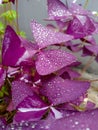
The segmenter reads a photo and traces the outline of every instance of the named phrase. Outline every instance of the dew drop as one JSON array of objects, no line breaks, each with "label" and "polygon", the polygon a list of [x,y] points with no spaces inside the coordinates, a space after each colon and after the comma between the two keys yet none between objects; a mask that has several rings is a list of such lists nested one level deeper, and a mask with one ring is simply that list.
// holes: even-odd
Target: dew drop
[{"label": "dew drop", "polygon": [[90,130],[90,128],[86,128],[86,130]]},{"label": "dew drop", "polygon": [[48,124],[45,128],[45,129],[49,129],[49,128]]},{"label": "dew drop", "polygon": [[66,117],[69,117],[69,114],[66,114]]},{"label": "dew drop", "polygon": [[2,128],[4,129],[5,127],[3,124]]},{"label": "dew drop", "polygon": [[25,126],[29,126],[29,125],[26,121]]},{"label": "dew drop", "polygon": [[78,125],[80,123],[77,121],[76,120],[75,125]]},{"label": "dew drop", "polygon": [[75,128],[75,125],[72,125],[72,128]]},{"label": "dew drop", "polygon": [[34,123],[31,127],[31,128],[35,128],[35,124]]}]

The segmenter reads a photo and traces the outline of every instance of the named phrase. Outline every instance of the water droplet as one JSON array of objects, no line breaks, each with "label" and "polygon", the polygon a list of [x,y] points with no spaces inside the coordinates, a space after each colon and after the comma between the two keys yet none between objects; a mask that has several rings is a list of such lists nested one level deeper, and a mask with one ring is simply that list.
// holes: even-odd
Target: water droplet
[{"label": "water droplet", "polygon": [[43,129],[45,127],[42,126],[39,128]]},{"label": "water droplet", "polygon": [[74,126],[76,125],[72,125],[72,128],[76,127]]},{"label": "water droplet", "polygon": [[18,127],[18,129],[16,130],[22,130],[22,127]]},{"label": "water droplet", "polygon": [[76,120],[75,125],[78,125],[80,123],[77,121]]},{"label": "water droplet", "polygon": [[45,125],[45,129],[49,129],[49,128],[48,124],[46,127]]},{"label": "water droplet", "polygon": [[90,130],[90,128],[86,128],[86,130]]},{"label": "water droplet", "polygon": [[70,120],[71,123],[73,120]]},{"label": "water droplet", "polygon": [[26,121],[25,126],[29,126],[29,125]]},{"label": "water droplet", "polygon": [[75,115],[75,112],[73,112],[72,115]]},{"label": "water droplet", "polygon": [[34,123],[31,127],[31,128],[35,128],[35,124]]},{"label": "water droplet", "polygon": [[5,127],[6,126],[2,126],[3,130]]},{"label": "water droplet", "polygon": [[96,113],[92,112],[91,115],[94,115]]},{"label": "water droplet", "polygon": [[66,117],[69,117],[69,114],[67,112]]}]

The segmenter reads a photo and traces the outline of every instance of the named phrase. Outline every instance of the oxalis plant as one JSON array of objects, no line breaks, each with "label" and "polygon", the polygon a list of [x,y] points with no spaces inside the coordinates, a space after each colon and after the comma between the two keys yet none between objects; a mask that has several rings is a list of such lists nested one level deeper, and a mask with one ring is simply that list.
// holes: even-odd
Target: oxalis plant
[{"label": "oxalis plant", "polygon": [[[18,34],[16,28],[16,32],[9,24],[4,29],[4,34],[2,34],[2,47],[1,52],[0,75],[0,125],[1,125],[0,129],[9,130],[13,129],[14,130],[66,130],[98,130],[98,81],[97,76],[88,73],[90,63],[95,60],[98,63],[98,46],[93,35],[98,33],[98,22],[94,19],[96,19],[92,12],[87,10],[83,7],[75,3],[67,4],[69,3],[64,4],[59,0],[47,0],[48,16],[49,16],[45,21],[55,21],[56,26],[49,24],[46,26],[41,25],[36,20],[32,20],[30,25],[34,39],[34,41],[29,41]],[[81,63],[77,55],[81,55],[84,59],[89,55],[90,59],[85,66],[82,62]],[[7,2],[16,2],[15,1],[8,1],[4,1]]]}]

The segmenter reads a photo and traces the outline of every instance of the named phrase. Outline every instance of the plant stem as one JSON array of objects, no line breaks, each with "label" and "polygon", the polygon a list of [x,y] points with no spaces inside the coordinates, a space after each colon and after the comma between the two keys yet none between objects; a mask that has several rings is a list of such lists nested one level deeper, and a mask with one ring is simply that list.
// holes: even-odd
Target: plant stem
[{"label": "plant stem", "polygon": [[89,0],[86,0],[85,5],[84,3],[84,8],[86,8],[88,4]]},{"label": "plant stem", "polygon": [[91,64],[95,58],[94,55],[92,55],[84,67],[82,71],[83,74]]},{"label": "plant stem", "polygon": [[18,20],[19,22],[18,17],[18,0],[16,0],[16,11],[17,17],[16,21],[17,25],[17,32],[19,32],[19,24]]},{"label": "plant stem", "polygon": [[9,82],[10,88],[12,86],[10,81],[7,77],[8,84]]},{"label": "plant stem", "polygon": [[[18,19],[17,21],[18,17],[19,16],[17,16],[16,20],[14,20],[12,21],[14,26],[15,26],[15,27],[17,31],[18,32],[19,32],[19,28],[17,23]],[[11,3],[10,4],[9,2],[10,12],[12,16],[13,17],[14,17],[12,11],[11,12],[12,8]],[[17,13],[16,11],[16,15],[18,15]]]},{"label": "plant stem", "polygon": [[[4,4],[3,7],[3,11],[6,12],[7,11],[6,4]],[[6,17],[5,19],[4,17],[4,21],[5,27],[7,24]]]},{"label": "plant stem", "polygon": [[98,80],[98,79],[92,79],[94,80],[90,80],[90,82],[97,82]]},{"label": "plant stem", "polygon": [[81,79],[83,78],[79,78],[75,80],[81,81],[94,82],[98,82],[98,79],[83,79],[85,78]]},{"label": "plant stem", "polygon": [[[13,18],[13,14],[11,10],[12,10],[11,2],[10,4],[9,2],[10,13]],[[11,20],[10,24],[11,26],[12,22]]]}]

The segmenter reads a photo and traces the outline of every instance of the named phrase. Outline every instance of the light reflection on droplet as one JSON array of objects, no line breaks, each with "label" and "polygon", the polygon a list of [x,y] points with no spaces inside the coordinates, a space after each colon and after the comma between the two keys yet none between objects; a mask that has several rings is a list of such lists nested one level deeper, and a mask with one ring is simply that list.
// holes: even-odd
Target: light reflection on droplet
[{"label": "light reflection on droplet", "polygon": [[75,125],[78,125],[80,123],[77,121],[76,120]]},{"label": "light reflection on droplet", "polygon": [[86,128],[86,130],[90,130],[90,128]]}]

